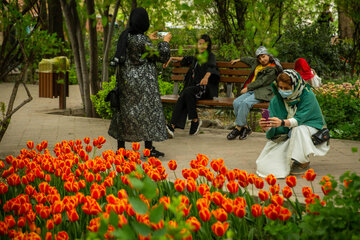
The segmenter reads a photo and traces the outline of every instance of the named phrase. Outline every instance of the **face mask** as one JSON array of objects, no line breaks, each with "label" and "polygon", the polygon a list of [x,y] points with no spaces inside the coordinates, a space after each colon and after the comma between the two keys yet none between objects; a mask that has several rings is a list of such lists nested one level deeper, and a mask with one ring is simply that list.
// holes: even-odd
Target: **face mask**
[{"label": "face mask", "polygon": [[286,98],[292,95],[293,93],[293,91],[291,90],[283,90],[279,89],[278,91],[281,96],[283,97],[281,98]]}]

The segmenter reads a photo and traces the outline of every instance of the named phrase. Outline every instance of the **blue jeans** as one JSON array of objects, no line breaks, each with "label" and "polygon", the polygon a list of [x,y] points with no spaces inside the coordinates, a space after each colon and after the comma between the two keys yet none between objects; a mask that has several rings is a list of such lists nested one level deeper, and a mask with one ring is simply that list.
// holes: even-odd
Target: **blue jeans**
[{"label": "blue jeans", "polygon": [[254,104],[262,102],[261,101],[256,99],[255,96],[254,91],[249,91],[235,99],[233,103],[234,111],[236,118],[235,122],[237,126],[243,126],[247,125],[247,117],[250,110]]}]

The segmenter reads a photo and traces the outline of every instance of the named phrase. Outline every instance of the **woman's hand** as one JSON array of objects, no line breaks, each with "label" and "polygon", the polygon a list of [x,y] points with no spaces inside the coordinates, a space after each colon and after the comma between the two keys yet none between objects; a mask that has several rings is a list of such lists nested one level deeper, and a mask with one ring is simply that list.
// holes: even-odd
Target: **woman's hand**
[{"label": "woman's hand", "polygon": [[269,126],[272,127],[280,127],[281,125],[281,121],[282,123],[281,119],[280,119],[276,117],[272,117],[270,118],[269,119]]},{"label": "woman's hand", "polygon": [[172,37],[171,32],[168,32],[167,35],[166,34],[163,40],[167,42],[171,42],[170,41]]},{"label": "woman's hand", "polygon": [[205,85],[205,87],[208,83],[208,78],[204,77],[200,82],[200,85]]},{"label": "woman's hand", "polygon": [[248,92],[247,86],[246,88],[243,88],[240,93],[243,94],[247,92]]},{"label": "woman's hand", "polygon": [[170,59],[168,60],[169,61],[163,64],[163,68],[165,68],[169,65],[171,61],[180,61],[184,58],[182,57],[170,57]]},{"label": "woman's hand", "polygon": [[232,64],[236,64],[235,63],[240,61],[240,59],[236,59],[229,62]]},{"label": "woman's hand", "polygon": [[157,40],[158,39],[157,35],[158,31],[156,31],[154,32],[150,34],[149,33],[149,38],[152,40]]},{"label": "woman's hand", "polygon": [[262,130],[266,132],[267,131],[271,128],[270,123],[269,121],[264,118],[261,118],[259,122],[259,124]]}]

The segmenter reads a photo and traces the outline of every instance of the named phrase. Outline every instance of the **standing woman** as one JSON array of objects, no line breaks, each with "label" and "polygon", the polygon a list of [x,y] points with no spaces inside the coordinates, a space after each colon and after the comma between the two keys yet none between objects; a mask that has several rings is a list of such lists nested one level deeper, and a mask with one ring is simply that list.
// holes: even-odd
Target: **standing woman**
[{"label": "standing woman", "polygon": [[269,140],[256,161],[257,167],[257,174],[263,178],[271,174],[278,178],[284,178],[290,174],[298,174],[304,172],[310,165],[309,157],[312,153],[316,156],[323,156],[328,152],[329,148],[328,141],[318,145],[314,145],[311,136],[326,126],[319,104],[314,94],[311,90],[311,86],[306,83],[295,70],[288,69],[278,75],[276,84],[272,84],[273,90],[275,95],[272,99],[269,106],[270,118],[267,120],[262,117],[259,123],[261,128],[266,132],[266,136]]},{"label": "standing woman", "polygon": [[170,56],[170,49],[169,42],[171,38],[170,32],[164,37],[164,41],[160,42],[158,46],[159,55],[149,54],[145,57],[142,57],[149,47],[152,48],[151,40],[155,40],[156,33],[150,34],[150,38],[144,34],[149,29],[149,19],[148,14],[144,8],[136,8],[130,13],[129,26],[121,34],[118,41],[116,53],[111,63],[114,66],[118,66],[117,82],[119,91],[119,100],[120,104],[119,108],[115,111],[108,131],[109,135],[117,139],[118,148],[125,148],[125,142],[132,142],[145,141],[145,148],[150,149],[150,156],[159,157],[165,154],[158,151],[152,146],[152,141],[163,141],[167,139],[166,124],[161,102],[156,69],[156,61],[167,62]]}]

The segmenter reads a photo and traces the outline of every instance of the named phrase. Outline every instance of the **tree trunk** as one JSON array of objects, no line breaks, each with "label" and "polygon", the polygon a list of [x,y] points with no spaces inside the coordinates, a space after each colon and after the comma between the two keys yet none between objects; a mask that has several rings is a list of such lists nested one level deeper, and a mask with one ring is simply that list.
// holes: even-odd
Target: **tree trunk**
[{"label": "tree trunk", "polygon": [[[90,61],[90,73],[91,93],[92,95],[96,95],[100,88],[98,78],[98,43],[97,38],[96,23],[96,19],[94,22],[94,19],[90,17],[89,20],[89,39]],[[94,0],[86,0],[87,12],[89,16],[94,16],[95,14],[95,7]]]},{"label": "tree trunk", "polygon": [[353,23],[350,17],[347,16],[344,12],[339,9],[338,8],[339,21],[338,19],[339,34],[339,38],[342,39],[351,39],[353,36],[354,32],[354,28]]},{"label": "tree trunk", "polygon": [[50,34],[55,33],[57,34],[57,37],[63,41],[64,41],[63,24],[63,19],[62,12],[58,10],[61,9],[61,5],[59,0],[48,0],[48,12],[49,10],[48,19],[48,30]]},{"label": "tree trunk", "polygon": [[242,33],[245,29],[245,19],[247,11],[247,3],[242,1],[235,1],[235,10],[236,14],[237,22],[238,29],[236,30],[241,34],[237,34],[235,41],[235,45],[238,47],[244,46],[243,45],[244,41],[244,37]]},{"label": "tree trunk", "polygon": [[92,106],[90,98],[90,92],[89,79],[86,62],[84,42],[79,17],[77,11],[76,4],[75,0],[71,0],[68,4],[66,0],[60,0],[64,15],[66,24],[68,31],[71,44],[73,52],[79,85],[86,116],[92,116]]},{"label": "tree trunk", "polygon": [[222,42],[227,43],[231,43],[231,35],[232,31],[228,18],[228,8],[229,4],[228,0],[215,0],[215,1],[217,8],[220,21],[224,29],[222,37]]},{"label": "tree trunk", "polygon": [[102,71],[102,75],[103,77],[102,82],[108,82],[108,67],[109,63],[108,62],[109,56],[109,52],[112,38],[114,29],[115,23],[116,18],[120,4],[120,0],[117,0],[114,10],[114,11],[107,37],[106,36],[106,40],[104,48],[104,53]]}]

